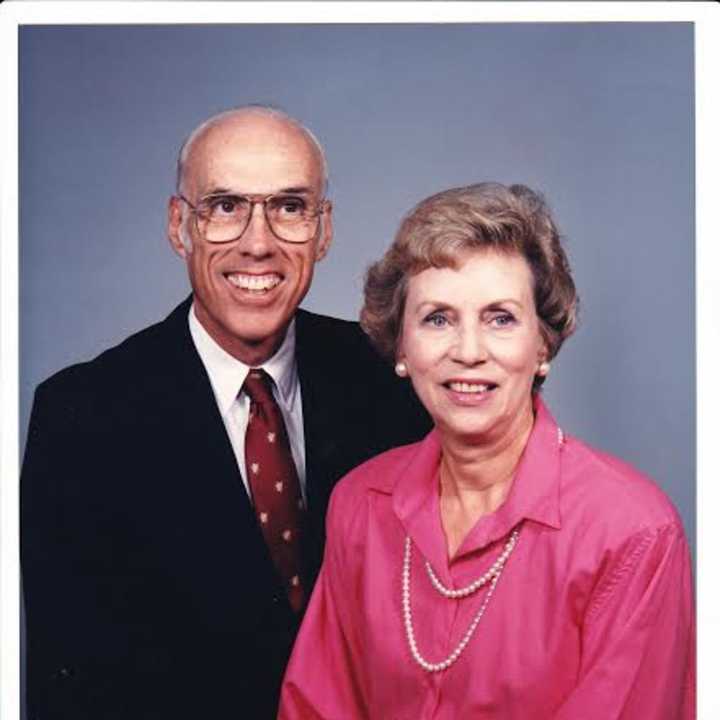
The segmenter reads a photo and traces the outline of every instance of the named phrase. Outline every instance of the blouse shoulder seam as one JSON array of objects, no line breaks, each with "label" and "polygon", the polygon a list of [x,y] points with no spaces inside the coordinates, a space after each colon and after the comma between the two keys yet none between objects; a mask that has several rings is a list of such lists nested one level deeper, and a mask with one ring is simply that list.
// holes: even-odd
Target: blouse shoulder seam
[{"label": "blouse shoulder seam", "polygon": [[670,521],[656,527],[647,527],[637,532],[636,536],[639,540],[628,556],[624,560],[613,572],[606,582],[604,587],[591,603],[586,613],[586,623],[590,623],[599,612],[602,606],[615,589],[631,570],[656,538],[665,533],[678,530],[676,521]]}]

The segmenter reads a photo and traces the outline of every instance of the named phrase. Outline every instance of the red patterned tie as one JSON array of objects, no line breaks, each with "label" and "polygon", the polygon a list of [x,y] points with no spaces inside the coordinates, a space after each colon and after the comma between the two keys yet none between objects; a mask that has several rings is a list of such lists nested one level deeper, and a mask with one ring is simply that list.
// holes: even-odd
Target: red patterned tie
[{"label": "red patterned tie", "polygon": [[299,482],[281,412],[272,394],[272,379],[261,369],[251,369],[242,388],[252,401],[245,439],[246,469],[258,520],[275,566],[284,583],[291,606],[296,612],[301,609],[304,598],[300,577],[300,534],[303,505]]}]

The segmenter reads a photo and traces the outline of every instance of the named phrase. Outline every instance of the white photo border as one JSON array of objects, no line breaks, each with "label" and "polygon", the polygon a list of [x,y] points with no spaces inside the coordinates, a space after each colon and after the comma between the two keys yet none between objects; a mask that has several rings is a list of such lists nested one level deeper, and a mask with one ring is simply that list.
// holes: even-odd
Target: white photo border
[{"label": "white photo border", "polygon": [[720,175],[718,81],[720,74],[720,5],[710,2],[167,2],[28,2],[5,2],[0,8],[0,47],[3,109],[0,113],[0,289],[0,570],[0,716],[9,720],[19,717],[19,520],[18,342],[19,338],[18,237],[18,36],[21,25],[57,25],[279,23],[348,24],[352,23],[633,22],[693,22],[695,30],[695,119],[697,399],[697,499],[698,717],[704,720],[720,717],[720,686],[711,667],[720,639],[720,572],[713,551],[720,548],[720,523],[714,513],[720,507],[719,464],[716,452],[720,394],[720,285],[716,270],[720,265],[720,224],[716,210]]}]

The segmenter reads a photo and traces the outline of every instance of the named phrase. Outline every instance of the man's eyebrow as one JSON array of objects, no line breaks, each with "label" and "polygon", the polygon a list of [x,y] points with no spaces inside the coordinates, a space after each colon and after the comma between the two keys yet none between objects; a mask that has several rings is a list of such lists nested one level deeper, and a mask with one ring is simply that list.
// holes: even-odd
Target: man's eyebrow
[{"label": "man's eyebrow", "polygon": [[[248,193],[240,192],[223,187],[216,187],[209,190],[203,197],[208,197],[224,195],[234,195],[238,196],[249,195],[257,195],[257,193]],[[312,188],[304,186],[283,188],[272,193],[274,195],[286,194],[305,195],[310,194],[314,191]]]},{"label": "man's eyebrow", "polygon": [[278,191],[274,194],[308,194],[312,192],[311,188],[303,186],[299,186],[297,187],[291,187],[282,189]]},{"label": "man's eyebrow", "polygon": [[205,197],[210,197],[218,195],[226,195],[234,193],[229,189],[221,187],[217,187],[211,189],[202,196]]}]

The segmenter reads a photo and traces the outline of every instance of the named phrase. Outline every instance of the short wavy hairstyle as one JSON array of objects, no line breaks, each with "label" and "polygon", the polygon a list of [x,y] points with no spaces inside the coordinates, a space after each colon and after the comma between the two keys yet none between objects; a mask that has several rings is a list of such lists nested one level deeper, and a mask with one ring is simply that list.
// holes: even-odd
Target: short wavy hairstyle
[{"label": "short wavy hairstyle", "polygon": [[[532,272],[535,307],[549,360],[555,356],[564,342],[576,330],[578,299],[568,260],[560,242],[559,232],[544,198],[526,186],[517,184],[506,186],[498,183],[486,182],[444,191],[421,201],[403,220],[391,246],[382,258],[367,270],[364,289],[365,300],[361,315],[361,325],[379,352],[391,361],[395,359],[401,331],[409,277],[429,268],[457,268],[468,252],[492,250],[524,257]],[[542,384],[543,378],[535,377],[535,389]]]}]

